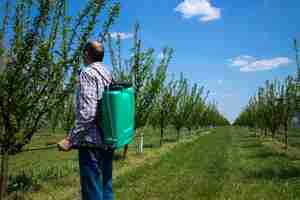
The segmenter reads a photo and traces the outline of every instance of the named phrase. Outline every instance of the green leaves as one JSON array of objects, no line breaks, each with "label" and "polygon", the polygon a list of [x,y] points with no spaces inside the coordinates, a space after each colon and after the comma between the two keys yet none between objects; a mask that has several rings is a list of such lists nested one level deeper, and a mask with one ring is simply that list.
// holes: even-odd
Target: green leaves
[{"label": "green leaves", "polygon": [[[73,18],[66,15],[67,11],[67,0],[42,0],[37,2],[27,1],[17,1],[14,6],[15,12],[10,12],[6,11],[2,21],[2,28],[0,31],[0,40],[1,44],[0,49],[1,62],[0,79],[0,120],[5,132],[1,132],[0,142],[0,146],[3,150],[12,153],[17,153],[26,144],[30,141],[33,135],[40,127],[43,121],[51,112],[54,117],[59,113],[64,113],[68,126],[74,121],[74,113],[72,105],[73,101],[72,95],[75,90],[77,71],[81,63],[81,55],[82,47],[93,34],[99,35],[108,31],[118,16],[120,11],[120,4],[107,0],[89,0],[83,9],[79,12],[78,17]],[[101,30],[95,28],[99,26],[99,15],[102,11],[106,11],[106,17],[100,19],[103,23]],[[8,35],[6,29],[7,26],[13,26],[12,33]],[[10,7],[9,1],[7,1],[6,10]],[[30,12],[34,9],[37,12]],[[62,112],[59,108],[63,108]],[[12,138],[19,138],[18,140]]]},{"label": "green leaves", "polygon": [[160,95],[164,87],[166,77],[167,69],[173,54],[173,49],[167,47],[163,49],[163,57],[157,65],[156,61],[155,50],[151,48],[143,49],[142,44],[139,34],[140,25],[137,22],[134,27],[134,35],[133,46],[131,49],[131,56],[127,59],[123,59],[121,55],[121,39],[119,35],[115,44],[114,44],[110,35],[108,35],[108,43],[112,66],[113,66],[113,74],[115,80],[124,81],[131,81],[134,86],[135,90],[136,106],[136,118],[136,128],[144,126],[149,120],[150,115],[153,111],[157,104],[157,99]]},{"label": "green leaves", "polygon": [[[107,38],[114,78],[116,80],[131,81],[135,88],[136,98],[136,112],[135,116],[136,128],[140,128],[148,124],[161,128],[161,135],[163,138],[163,129],[168,125],[173,125],[179,130],[184,127],[190,128],[200,126],[205,124],[203,118],[208,117],[212,118],[205,123],[219,125],[221,121],[229,124],[220,113],[213,109],[207,109],[206,102],[208,94],[203,98],[204,88],[196,84],[189,89],[188,80],[181,75],[179,80],[171,79],[166,84],[167,76],[167,71],[174,52],[173,48],[165,47],[162,51],[162,55],[158,63],[156,61],[156,56],[153,48],[143,49],[139,33],[140,27],[136,22],[133,32],[133,46],[131,49],[131,56],[127,59],[123,59],[121,55],[121,39],[119,34],[115,43],[109,34]],[[207,115],[204,115],[205,110]]]},{"label": "green leaves", "polygon": [[276,80],[272,81],[266,81],[265,86],[258,89],[257,94],[251,98],[248,105],[236,120],[235,123],[237,125],[248,126],[252,128],[259,128],[263,130],[265,129],[269,130],[274,137],[276,132],[282,127],[288,127],[297,109],[297,103],[298,99],[297,94],[299,91],[297,79],[293,77],[289,76],[282,82]]}]

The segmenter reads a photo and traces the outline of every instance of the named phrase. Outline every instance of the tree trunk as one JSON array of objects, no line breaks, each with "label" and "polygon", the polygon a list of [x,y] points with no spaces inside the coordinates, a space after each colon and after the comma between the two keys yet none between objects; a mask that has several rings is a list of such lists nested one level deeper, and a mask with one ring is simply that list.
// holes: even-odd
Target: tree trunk
[{"label": "tree trunk", "polygon": [[264,131],[264,136],[267,137],[267,128],[265,128]]},{"label": "tree trunk", "polygon": [[274,131],[271,132],[272,138],[273,140],[275,137],[275,131],[273,132]]},{"label": "tree trunk", "polygon": [[128,145],[125,145],[123,152],[123,159],[126,159],[127,158],[128,150]]},{"label": "tree trunk", "polygon": [[52,127],[52,135],[55,135],[56,131],[56,130],[55,126],[53,129]]},{"label": "tree trunk", "polygon": [[176,128],[177,132],[177,141],[179,141],[180,137],[180,129],[178,128]]},{"label": "tree trunk", "polygon": [[271,136],[274,140],[276,132],[276,128],[274,127],[272,127],[271,132]]},{"label": "tree trunk", "polygon": [[160,148],[163,144],[164,132],[164,128],[162,125],[160,131],[161,132],[160,139]]},{"label": "tree trunk", "polygon": [[288,126],[286,123],[284,126],[284,131],[285,139],[284,143],[285,141],[285,149],[289,148],[288,147]]},{"label": "tree trunk", "polygon": [[0,180],[0,200],[4,200],[6,195],[8,182],[8,162],[9,158],[8,151],[3,151],[1,157]]},{"label": "tree trunk", "polygon": [[160,147],[161,147],[163,143],[164,129],[164,118],[163,111],[161,111],[161,116],[160,131],[161,134],[160,139]]}]

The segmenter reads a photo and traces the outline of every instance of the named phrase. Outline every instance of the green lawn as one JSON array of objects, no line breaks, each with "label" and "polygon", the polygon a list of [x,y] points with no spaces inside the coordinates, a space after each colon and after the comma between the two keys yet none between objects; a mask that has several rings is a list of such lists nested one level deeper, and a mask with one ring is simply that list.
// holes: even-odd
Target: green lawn
[{"label": "green lawn", "polygon": [[[66,152],[60,152],[55,149],[48,149],[48,150],[24,152],[10,158],[10,172],[10,183],[11,199],[14,199],[14,195],[22,196],[26,196],[26,199],[72,199],[78,197],[79,189],[79,172],[77,151]],[[165,138],[163,148],[159,147],[160,135],[159,130],[148,128],[137,132],[143,131],[144,135],[144,154],[140,155],[136,153],[136,145],[139,141],[139,137],[136,137],[134,142],[129,147],[129,155],[127,160],[120,160],[121,151],[117,151],[114,162],[114,177],[118,177],[119,175],[142,165],[146,162],[152,162],[160,158],[160,155],[169,150],[177,144],[175,131],[171,128],[166,129],[165,134]],[[27,146],[26,149],[33,149],[42,147],[46,147],[47,144],[55,143],[64,137],[64,133],[57,131],[59,132],[51,135],[42,133],[37,134],[33,139],[30,145]],[[189,134],[186,130],[182,130],[182,142],[184,142],[190,138]]]},{"label": "green lawn", "polygon": [[299,160],[289,156],[288,154],[276,151],[264,141],[259,140],[251,135],[244,129],[224,128],[220,128],[216,132],[203,137],[200,137],[195,141],[177,146],[173,151],[166,154],[156,163],[146,164],[142,167],[132,171],[115,181],[115,190],[117,194],[117,199],[128,199],[132,200],[137,199],[168,199],[172,200],[181,199],[266,199],[300,199],[300,164]]},{"label": "green lawn", "polygon": [[[275,200],[280,199],[289,200],[300,199],[300,149],[293,145],[288,151],[283,150],[277,141],[266,138],[260,138],[256,137],[245,129],[232,127],[225,127],[212,130],[206,134],[196,134],[190,138],[186,131],[180,143],[173,142],[176,135],[172,129],[168,130],[167,144],[162,148],[158,148],[159,132],[149,129],[145,130],[147,138],[145,153],[141,156],[135,153],[135,144],[131,145],[128,159],[124,161],[116,159],[114,163],[114,189],[116,196],[116,200],[160,200],[192,199],[193,200],[210,199],[214,200],[255,199]],[[30,158],[41,165],[31,165],[35,169],[40,166],[40,187],[32,187],[29,192],[21,193],[29,199],[58,199],[62,200],[73,199],[79,199],[79,184],[77,158],[76,152],[64,154],[48,150],[39,155],[30,155],[29,152],[14,158],[17,165],[24,166],[23,161]],[[59,172],[52,174],[45,169],[54,165]],[[298,137],[295,132],[291,142],[295,143]],[[39,161],[34,159],[38,157]]]}]

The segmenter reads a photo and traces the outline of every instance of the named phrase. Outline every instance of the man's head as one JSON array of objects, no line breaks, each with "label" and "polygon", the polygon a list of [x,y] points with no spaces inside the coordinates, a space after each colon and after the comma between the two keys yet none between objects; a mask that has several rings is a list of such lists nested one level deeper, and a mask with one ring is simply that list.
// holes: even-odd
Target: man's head
[{"label": "man's head", "polygon": [[96,41],[89,41],[85,46],[83,50],[84,64],[87,65],[88,65],[95,62],[102,62],[104,57],[104,48],[102,44],[100,42]]}]

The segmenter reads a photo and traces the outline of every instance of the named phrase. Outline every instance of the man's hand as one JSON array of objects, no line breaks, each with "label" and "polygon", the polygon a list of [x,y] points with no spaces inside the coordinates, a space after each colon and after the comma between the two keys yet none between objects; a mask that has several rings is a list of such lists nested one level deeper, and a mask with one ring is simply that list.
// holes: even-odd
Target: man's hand
[{"label": "man's hand", "polygon": [[70,151],[71,149],[72,144],[71,143],[69,138],[68,137],[64,139],[57,143],[57,146],[60,151]]}]

